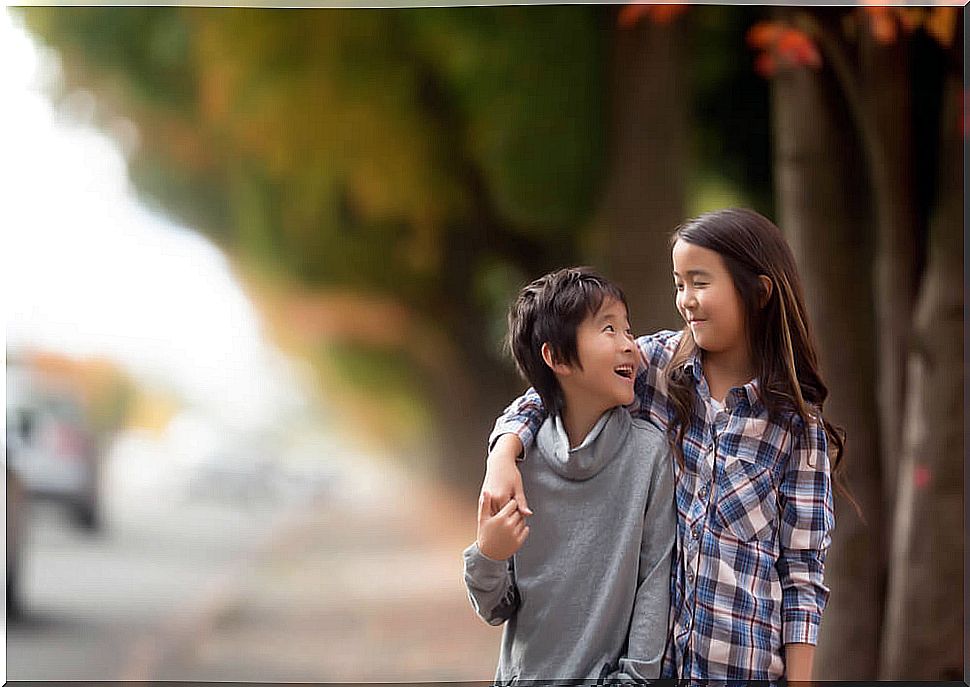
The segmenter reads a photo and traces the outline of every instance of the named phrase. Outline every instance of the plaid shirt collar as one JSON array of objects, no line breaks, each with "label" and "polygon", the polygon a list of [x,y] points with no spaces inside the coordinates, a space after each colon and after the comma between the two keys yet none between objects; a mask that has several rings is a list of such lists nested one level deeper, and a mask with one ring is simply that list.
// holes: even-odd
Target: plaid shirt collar
[{"label": "plaid shirt collar", "polygon": [[[736,406],[746,404],[750,412],[755,415],[761,412],[762,408],[757,379],[753,379],[740,387],[734,387],[729,390],[725,400],[726,409],[733,411]],[[694,381],[705,403],[709,401],[710,395],[706,380],[703,374],[703,368],[701,356],[699,350],[695,350],[683,365],[684,370]]]}]

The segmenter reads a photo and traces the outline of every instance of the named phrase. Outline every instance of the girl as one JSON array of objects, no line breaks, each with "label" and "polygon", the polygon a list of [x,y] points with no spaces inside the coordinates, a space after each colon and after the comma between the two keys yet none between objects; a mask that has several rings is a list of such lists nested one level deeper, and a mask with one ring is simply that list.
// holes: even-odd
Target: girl
[{"label": "girl", "polygon": [[[837,469],[842,458],[842,431],[823,419],[820,411],[828,393],[818,371],[816,349],[793,256],[778,227],[758,213],[740,208],[710,212],[685,223],[674,232],[671,243],[677,307],[686,324],[681,332],[663,331],[637,340],[645,363],[638,371],[632,415],[649,419],[667,432],[674,458],[678,538],[671,579],[671,638],[663,676],[707,680],[810,680],[814,646],[828,590],[823,583],[824,561],[834,523],[829,452]],[[531,390],[508,408],[496,424],[483,491],[502,502],[513,496],[525,514],[530,514],[514,460],[531,440],[545,413],[537,395]]]}]

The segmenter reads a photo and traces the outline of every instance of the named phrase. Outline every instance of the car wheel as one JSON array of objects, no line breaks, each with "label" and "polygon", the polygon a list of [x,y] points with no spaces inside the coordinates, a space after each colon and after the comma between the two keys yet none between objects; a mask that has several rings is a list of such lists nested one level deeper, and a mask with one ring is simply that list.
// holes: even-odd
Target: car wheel
[{"label": "car wheel", "polygon": [[76,505],[74,512],[74,520],[77,525],[83,529],[92,532],[101,531],[103,522],[96,502],[89,502]]},{"label": "car wheel", "polygon": [[19,577],[17,573],[17,565],[12,566],[8,566],[6,577],[6,602],[7,616],[8,620],[21,618],[23,608],[20,596],[19,581]]}]

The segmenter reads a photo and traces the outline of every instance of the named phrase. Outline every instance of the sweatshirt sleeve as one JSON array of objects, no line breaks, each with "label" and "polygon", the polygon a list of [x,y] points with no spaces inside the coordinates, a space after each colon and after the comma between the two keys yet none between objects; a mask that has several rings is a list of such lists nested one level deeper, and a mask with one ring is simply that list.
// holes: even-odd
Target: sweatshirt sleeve
[{"label": "sweatshirt sleeve", "polygon": [[618,671],[609,677],[610,682],[644,682],[659,679],[668,633],[668,622],[670,607],[670,574],[672,553],[676,532],[676,518],[671,460],[666,450],[661,450],[658,456],[652,476],[641,542],[637,592],[630,627],[627,652],[619,661]]},{"label": "sweatshirt sleeve", "polygon": [[499,625],[509,619],[517,610],[519,603],[518,591],[515,585],[512,567],[512,560],[493,560],[482,554],[476,541],[463,552],[464,564],[464,579],[469,599],[477,614],[491,625]]}]

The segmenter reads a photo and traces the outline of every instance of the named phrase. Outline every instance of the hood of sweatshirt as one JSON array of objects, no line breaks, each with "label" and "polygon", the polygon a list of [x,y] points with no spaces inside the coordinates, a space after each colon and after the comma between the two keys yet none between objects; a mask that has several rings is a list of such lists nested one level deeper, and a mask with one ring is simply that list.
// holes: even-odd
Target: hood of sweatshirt
[{"label": "hood of sweatshirt", "polygon": [[567,479],[579,481],[591,478],[606,466],[617,454],[626,440],[632,421],[628,411],[621,407],[616,407],[603,414],[580,445],[570,450],[569,440],[559,415],[546,418],[537,435],[536,444],[539,452],[556,473]]}]

